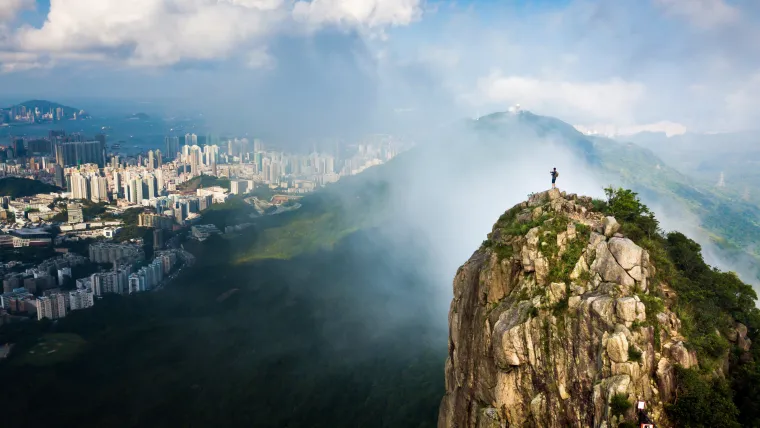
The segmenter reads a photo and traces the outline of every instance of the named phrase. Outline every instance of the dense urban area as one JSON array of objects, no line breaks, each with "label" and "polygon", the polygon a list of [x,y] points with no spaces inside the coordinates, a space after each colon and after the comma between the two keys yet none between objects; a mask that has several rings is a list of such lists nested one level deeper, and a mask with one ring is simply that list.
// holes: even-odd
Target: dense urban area
[{"label": "dense urban area", "polygon": [[[330,153],[288,154],[269,148],[260,139],[234,138],[224,139],[211,135],[198,136],[192,133],[165,136],[165,147],[131,155],[124,155],[118,142],[110,144],[105,133],[91,136],[51,130],[47,136],[11,136],[6,146],[0,146],[0,248],[3,252],[0,267],[3,289],[0,298],[0,324],[62,318],[71,312],[91,308],[108,293],[123,295],[160,290],[184,267],[194,265],[195,257],[183,247],[188,240],[202,242],[211,236],[232,233],[250,226],[250,222],[231,223],[221,230],[211,222],[204,222],[204,213],[219,204],[244,203],[251,208],[250,219],[299,209],[302,195],[391,159],[404,147],[388,136],[372,136],[354,146],[351,154]],[[56,121],[86,116],[85,112],[68,114],[68,108],[52,107],[48,112],[16,108],[3,113],[4,122]],[[7,358],[13,347],[13,343],[0,344],[0,358]]]}]

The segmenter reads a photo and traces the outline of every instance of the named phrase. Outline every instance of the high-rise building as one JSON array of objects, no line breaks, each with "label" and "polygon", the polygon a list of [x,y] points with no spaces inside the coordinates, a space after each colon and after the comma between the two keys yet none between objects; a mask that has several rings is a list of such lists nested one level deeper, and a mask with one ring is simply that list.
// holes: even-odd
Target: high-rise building
[{"label": "high-rise building", "polygon": [[121,187],[121,174],[117,171],[113,171],[113,198],[114,200],[118,199]]},{"label": "high-rise building", "polygon": [[230,183],[230,193],[237,195],[245,194],[247,190],[247,181],[241,180],[231,180]]},{"label": "high-rise building", "polygon": [[93,176],[90,181],[91,193],[91,200],[95,202],[106,202],[109,200],[108,195],[108,187],[106,178],[101,176]]},{"label": "high-rise building", "polygon": [[155,165],[154,152],[151,150],[149,150],[148,153],[148,169],[150,170],[154,169]]},{"label": "high-rise building", "polygon": [[156,186],[156,181],[154,176],[148,173],[143,179],[144,184],[147,191],[147,199],[154,199],[157,197]]},{"label": "high-rise building", "polygon": [[177,154],[180,150],[179,137],[175,136],[165,136],[166,154],[167,158],[171,160],[176,159]]},{"label": "high-rise building", "polygon": [[141,213],[138,217],[138,226],[143,227],[153,228],[170,229],[172,228],[173,220],[172,218],[166,216],[149,213]]},{"label": "high-rise building", "polygon": [[164,230],[160,228],[157,228],[153,230],[154,251],[155,250],[159,250],[163,248],[164,244]]},{"label": "high-rise building", "polygon": [[80,223],[84,221],[82,206],[76,203],[69,203],[67,205],[68,223]]},{"label": "high-rise building", "polygon": [[190,146],[197,145],[198,143],[198,139],[196,134],[192,133],[193,134],[189,133],[185,135],[185,139],[184,144]]},{"label": "high-rise building", "polygon": [[56,163],[54,167],[54,175],[55,185],[61,188],[65,188],[64,171],[63,167],[59,164]]},{"label": "high-rise building", "polygon": [[143,181],[140,177],[135,178],[133,183],[135,196],[134,204],[141,204],[144,198],[145,200],[144,185]]},{"label": "high-rise building", "polygon": [[197,145],[191,147],[190,154],[191,175],[195,177],[196,176],[200,175],[200,161],[201,153],[200,149]]},{"label": "high-rise building", "polygon": [[94,163],[103,168],[105,161],[104,153],[102,150],[102,145],[100,141],[69,141],[57,144],[55,149],[56,163],[65,166],[74,166],[89,163]]},{"label": "high-rise building", "polygon": [[162,166],[163,162],[163,156],[161,151],[160,150],[156,150],[155,152],[156,162],[157,162],[156,166],[159,170]]},{"label": "high-rise building", "polygon": [[87,289],[79,289],[74,291],[70,291],[68,297],[70,310],[76,310],[85,309],[94,306],[94,291]]},{"label": "high-rise building", "polygon": [[90,199],[90,177],[76,172],[71,175],[71,187],[72,199]]},{"label": "high-rise building", "polygon": [[37,308],[38,320],[42,320],[43,318],[56,319],[65,317],[67,312],[66,295],[59,293],[54,293],[47,296],[37,298]]}]

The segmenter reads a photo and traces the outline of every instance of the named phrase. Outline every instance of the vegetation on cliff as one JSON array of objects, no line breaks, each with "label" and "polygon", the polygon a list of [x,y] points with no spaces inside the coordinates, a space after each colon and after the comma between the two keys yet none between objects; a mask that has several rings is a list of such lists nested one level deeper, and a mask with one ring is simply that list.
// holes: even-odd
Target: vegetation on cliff
[{"label": "vegetation on cliff", "polygon": [[[760,326],[760,311],[756,306],[757,295],[751,286],[744,283],[732,272],[723,272],[706,264],[702,256],[700,245],[679,232],[665,233],[659,229],[658,222],[649,208],[640,201],[636,193],[629,190],[606,188],[607,200],[597,206],[602,212],[621,221],[623,232],[637,241],[649,251],[658,269],[654,282],[663,284],[675,291],[671,304],[682,323],[682,331],[688,340],[685,344],[696,350],[700,365],[700,370],[679,368],[677,372],[678,395],[668,410],[676,426],[754,426],[760,422],[757,403],[760,399],[757,382],[760,371],[757,346],[750,347],[751,355],[731,343],[728,338],[735,334],[736,322],[747,326],[749,339],[756,342]],[[729,360],[728,376],[733,392],[723,376],[721,364]],[[664,297],[662,288],[653,288],[650,293],[656,297]]]},{"label": "vegetation on cliff", "polygon": [[[543,426],[598,426],[603,421],[614,426],[631,426],[637,416],[629,403],[642,399],[649,401],[650,416],[664,426],[718,426],[731,427],[757,425],[758,375],[755,340],[760,326],[755,291],[731,272],[722,272],[704,263],[700,246],[679,232],[663,232],[653,212],[631,190],[608,188],[603,201],[553,191],[530,195],[529,200],[512,208],[500,218],[479,251],[458,271],[450,316],[450,356],[446,366],[447,394],[441,404],[440,426],[470,426],[531,423]],[[473,353],[476,349],[491,349],[482,354]]]}]

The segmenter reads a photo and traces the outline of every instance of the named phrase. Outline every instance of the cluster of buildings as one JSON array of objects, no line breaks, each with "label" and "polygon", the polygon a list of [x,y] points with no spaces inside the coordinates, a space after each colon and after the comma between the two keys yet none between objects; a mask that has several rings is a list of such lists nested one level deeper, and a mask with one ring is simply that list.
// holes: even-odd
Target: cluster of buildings
[{"label": "cluster of buildings", "polygon": [[[0,212],[0,222],[4,211],[14,214],[16,222],[51,222],[62,210],[51,202],[56,198],[114,204],[120,208],[139,206],[161,207],[167,217],[172,217],[181,225],[198,210],[202,211],[211,204],[225,201],[228,194],[243,195],[263,186],[284,194],[304,194],[338,180],[343,176],[356,174],[371,166],[381,164],[393,157],[406,146],[389,136],[376,135],[347,148],[336,147],[333,153],[321,153],[314,150],[308,154],[293,154],[267,148],[260,139],[232,138],[224,141],[216,137],[191,134],[165,137],[165,150],[149,150],[146,155],[127,157],[114,153],[109,154],[105,135],[99,134],[91,138],[78,134],[67,134],[62,131],[51,131],[47,137],[26,138],[12,137],[9,146],[0,149],[0,175],[28,177],[52,183],[65,190],[61,194],[38,195],[36,200],[5,201]],[[187,187],[182,184],[202,175],[231,180],[229,189]]]},{"label": "cluster of buildings", "polygon": [[87,113],[83,110],[79,110],[50,103],[43,103],[46,105],[41,106],[36,103],[27,103],[18,105],[4,109],[0,109],[0,124],[25,123],[58,122],[64,120],[74,120],[83,119],[88,117]]},{"label": "cluster of buildings", "polygon": [[[0,309],[12,315],[25,314],[36,314],[38,319],[48,318],[53,319],[65,317],[68,312],[88,308],[94,305],[96,298],[108,293],[127,294],[149,291],[160,285],[167,275],[181,263],[192,264],[194,258],[181,250],[156,251],[154,258],[149,262],[142,262],[144,255],[141,249],[129,244],[104,244],[100,243],[91,245],[89,263],[111,263],[113,268],[108,271],[95,273],[75,280],[71,279],[72,267],[87,263],[87,258],[71,254],[67,254],[44,262],[37,267],[22,273],[10,273],[5,275],[3,281],[3,292],[0,296]],[[71,290],[65,290],[72,285],[77,288]]]},{"label": "cluster of buildings", "polygon": [[27,269],[21,272],[14,272],[10,269],[4,268],[0,269],[0,277],[2,277],[3,291],[10,292],[15,289],[23,287],[33,293],[67,285],[71,277],[72,273],[71,268],[77,266],[87,263],[87,258],[71,253],[67,253],[60,256],[48,259],[44,261],[35,267]]}]

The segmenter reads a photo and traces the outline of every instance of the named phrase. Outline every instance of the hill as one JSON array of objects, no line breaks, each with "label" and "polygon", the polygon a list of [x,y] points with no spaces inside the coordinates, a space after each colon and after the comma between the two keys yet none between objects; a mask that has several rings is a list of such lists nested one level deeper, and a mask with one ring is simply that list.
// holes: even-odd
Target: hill
[{"label": "hill", "polygon": [[[63,108],[63,116],[70,119],[75,114],[79,115],[80,109],[45,100],[30,100],[16,104],[7,108],[9,110],[24,106],[28,110],[32,110],[39,109],[40,112],[45,113],[56,110],[58,108]],[[77,118],[83,118],[87,115],[82,115]]]},{"label": "hill", "polygon": [[149,120],[150,118],[150,116],[144,113],[135,113],[130,115],[129,116],[128,114],[127,119],[136,120]]},{"label": "hill", "polygon": [[[523,112],[518,114],[496,113],[447,129],[383,165],[371,168],[358,176],[345,178],[316,195],[307,196],[302,202],[309,207],[276,219],[258,220],[276,222],[277,227],[253,240],[244,237],[251,246],[240,258],[247,260],[285,254],[298,254],[312,247],[301,242],[335,242],[322,234],[325,229],[320,225],[332,222],[329,229],[349,231],[362,227],[384,225],[393,236],[400,223],[412,223],[435,243],[452,242],[475,245],[476,237],[487,232],[490,227],[488,219],[499,214],[501,201],[517,201],[527,194],[548,185],[537,183],[551,165],[558,165],[563,172],[559,184],[599,197],[604,186],[610,184],[636,190],[645,203],[667,212],[663,219],[677,218],[704,245],[716,246],[716,251],[710,251],[711,262],[745,267],[740,273],[747,280],[760,281],[760,250],[754,243],[760,241],[759,210],[750,204],[738,203],[701,185],[669,166],[651,151],[629,143],[584,135],[560,120]],[[448,269],[469,255],[461,250],[445,255],[451,259]],[[465,210],[472,217],[467,228],[455,226]],[[336,212],[340,212],[341,224],[333,222]],[[363,197],[366,205],[349,203]],[[671,221],[665,221],[665,227],[672,228]],[[425,223],[424,218],[436,219]],[[263,250],[280,247],[277,251]]]},{"label": "hill", "polygon": [[758,345],[753,345],[760,323],[756,292],[733,274],[711,269],[702,259],[699,245],[678,232],[661,233],[656,218],[632,191],[608,188],[606,201],[562,194],[557,190],[539,193],[504,213],[481,246],[457,272],[449,318],[450,334],[446,376],[447,391],[440,408],[439,427],[525,426],[634,426],[641,421],[632,404],[639,400],[646,400],[646,415],[658,426],[756,426],[759,417],[754,402],[759,398],[755,390],[753,373],[758,372]]},{"label": "hill", "polygon": [[31,196],[42,193],[60,192],[62,190],[56,186],[44,183],[40,181],[17,177],[8,177],[4,178],[0,178],[0,196],[10,196],[14,198],[29,196]]},{"label": "hill", "polygon": [[195,192],[199,188],[206,188],[215,186],[219,186],[229,190],[230,188],[230,180],[207,175],[199,175],[177,186],[178,190]]}]

